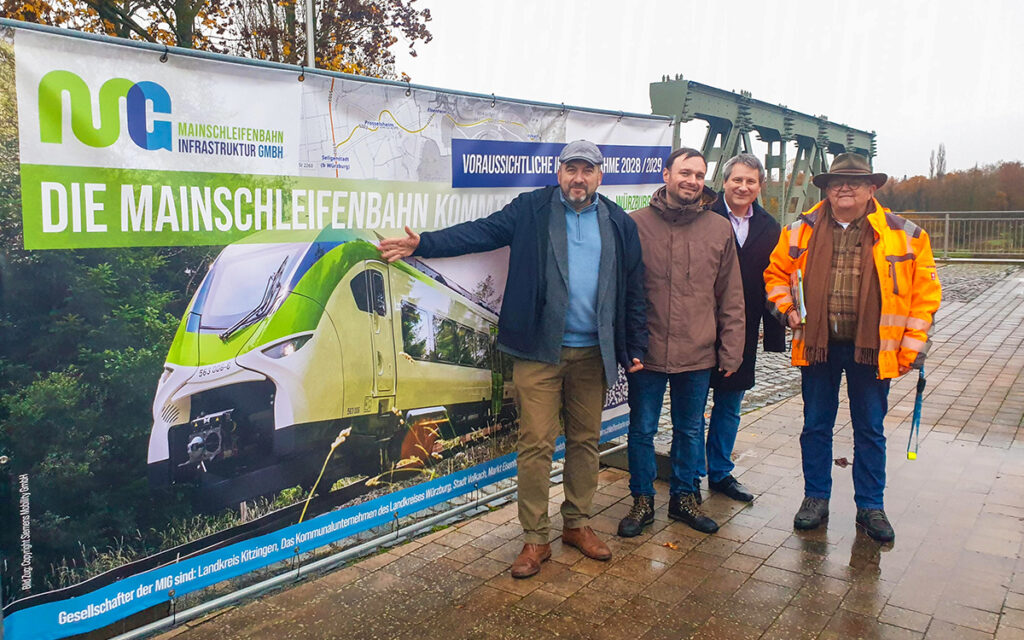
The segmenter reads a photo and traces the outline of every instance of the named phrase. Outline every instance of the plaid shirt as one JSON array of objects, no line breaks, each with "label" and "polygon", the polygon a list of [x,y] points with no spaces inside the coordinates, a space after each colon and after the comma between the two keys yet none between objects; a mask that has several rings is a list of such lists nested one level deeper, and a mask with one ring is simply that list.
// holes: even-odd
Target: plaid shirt
[{"label": "plaid shirt", "polygon": [[857,315],[857,299],[861,276],[861,250],[859,243],[866,217],[862,215],[848,225],[845,231],[833,217],[829,216],[833,229],[833,247],[828,304],[829,339],[836,341],[851,342],[856,338]]}]

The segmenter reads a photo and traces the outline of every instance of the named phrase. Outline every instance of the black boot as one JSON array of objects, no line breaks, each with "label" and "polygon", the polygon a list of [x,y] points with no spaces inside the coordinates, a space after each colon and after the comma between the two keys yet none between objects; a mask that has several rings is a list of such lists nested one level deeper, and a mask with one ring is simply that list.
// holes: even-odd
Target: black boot
[{"label": "black boot", "polygon": [[632,507],[628,514],[620,521],[618,528],[618,536],[623,537],[634,537],[641,534],[644,527],[652,523],[654,519],[654,515],[653,496],[637,495],[633,497],[634,502]]},{"label": "black boot", "polygon": [[695,530],[705,533],[715,533],[719,528],[716,522],[703,514],[698,504],[694,493],[671,494],[668,514],[671,519],[683,522]]}]

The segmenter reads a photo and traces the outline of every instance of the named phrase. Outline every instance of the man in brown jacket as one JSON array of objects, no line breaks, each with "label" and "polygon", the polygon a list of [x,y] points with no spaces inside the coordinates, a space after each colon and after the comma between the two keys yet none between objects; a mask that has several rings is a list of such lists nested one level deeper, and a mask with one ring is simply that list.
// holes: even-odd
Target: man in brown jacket
[{"label": "man in brown jacket", "polygon": [[637,224],[644,257],[649,345],[644,369],[628,375],[630,415],[628,457],[633,508],[620,523],[617,533],[624,537],[638,536],[653,519],[653,502],[656,467],[653,437],[657,430],[666,387],[670,385],[671,415],[673,425],[669,517],[704,533],[714,533],[719,526],[700,511],[699,474],[704,463],[703,420],[712,370],[716,368],[728,377],[742,364],[745,336],[745,310],[741,275],[731,223],[708,208],[718,196],[703,184],[708,164],[698,150],[681,147],[668,156],[663,174],[665,185],[653,195],[649,206],[629,214]]}]

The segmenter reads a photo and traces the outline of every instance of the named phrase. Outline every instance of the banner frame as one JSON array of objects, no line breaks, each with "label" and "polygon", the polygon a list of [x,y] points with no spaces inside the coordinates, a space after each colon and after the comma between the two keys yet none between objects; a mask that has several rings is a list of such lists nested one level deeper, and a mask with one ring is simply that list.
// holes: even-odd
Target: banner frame
[{"label": "banner frame", "polygon": [[329,70],[209,52],[198,50],[77,31],[4,18],[0,18],[0,28],[22,29],[54,35],[83,39],[105,44],[129,47],[161,54],[176,55],[232,64],[277,70],[291,71],[299,75],[308,74],[422,91],[431,91],[460,96],[524,105],[626,118],[665,122],[668,127],[674,124],[676,118],[662,115],[628,112],[619,110],[595,108],[553,103],[444,88],[401,81],[343,73]]}]

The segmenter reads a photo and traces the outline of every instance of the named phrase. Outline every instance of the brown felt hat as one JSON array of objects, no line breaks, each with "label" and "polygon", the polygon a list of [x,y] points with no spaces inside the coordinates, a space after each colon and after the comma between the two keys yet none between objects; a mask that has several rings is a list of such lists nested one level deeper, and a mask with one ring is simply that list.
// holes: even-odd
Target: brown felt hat
[{"label": "brown felt hat", "polygon": [[876,187],[882,187],[889,177],[884,173],[874,173],[865,157],[859,154],[847,152],[835,156],[829,171],[812,177],[813,184],[820,189],[825,189],[832,177],[844,177],[861,176],[868,177]]}]

